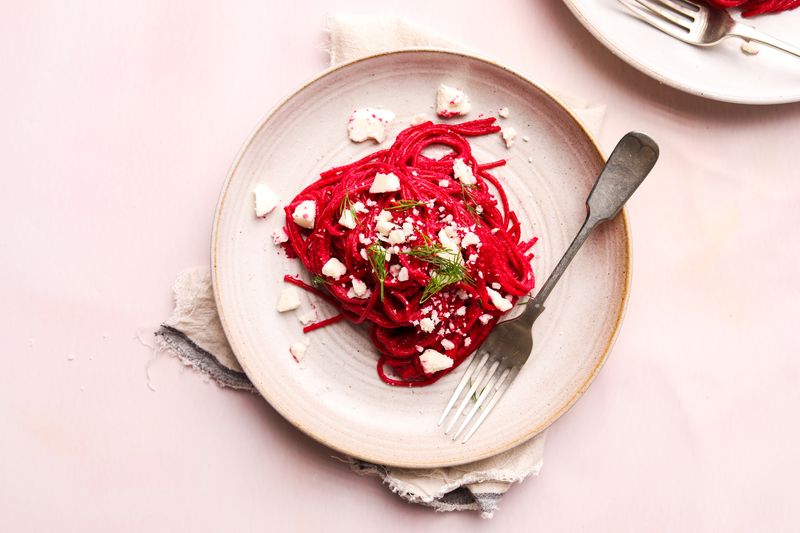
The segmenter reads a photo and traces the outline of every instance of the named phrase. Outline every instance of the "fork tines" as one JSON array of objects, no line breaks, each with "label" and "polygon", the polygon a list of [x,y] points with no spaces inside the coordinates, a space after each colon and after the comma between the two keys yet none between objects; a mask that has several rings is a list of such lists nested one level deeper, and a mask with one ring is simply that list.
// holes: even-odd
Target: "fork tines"
[{"label": "fork tines", "polygon": [[684,35],[690,31],[701,7],[683,0],[617,0],[627,8],[637,17],[665,32],[676,37]]},{"label": "fork tines", "polygon": [[[474,357],[447,404],[438,422],[439,427],[444,421],[466,388],[467,389],[458,407],[454,412],[445,430],[446,435],[451,431],[461,415],[469,408],[466,416],[451,439],[456,440],[474,417],[483,404],[488,401],[477,420],[467,432],[461,442],[465,444],[480,426],[499,400],[512,380],[508,379],[512,369],[502,364],[500,360],[491,358],[488,352],[479,357]],[[474,403],[470,409],[469,406],[471,399]]]}]

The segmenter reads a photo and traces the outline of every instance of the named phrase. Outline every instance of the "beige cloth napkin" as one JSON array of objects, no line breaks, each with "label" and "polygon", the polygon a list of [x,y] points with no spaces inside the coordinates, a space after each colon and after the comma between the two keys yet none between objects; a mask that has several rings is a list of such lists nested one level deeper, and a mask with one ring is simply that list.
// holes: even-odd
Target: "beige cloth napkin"
[{"label": "beige cloth napkin", "polygon": [[[481,461],[455,467],[428,469],[404,469],[366,463],[353,458],[345,458],[355,472],[379,476],[391,490],[407,501],[429,506],[441,511],[478,510],[485,519],[491,517],[504,493],[515,483],[538,474],[543,464],[545,434],[543,433],[509,451]],[[239,365],[227,342],[215,308],[209,267],[195,267],[179,274],[174,287],[176,305],[173,313],[156,333],[157,343],[161,349],[175,355],[185,364],[208,375],[223,387],[256,392]],[[401,19],[381,16],[355,16],[335,15],[328,18],[331,65],[382,51],[413,47],[433,47],[465,50],[464,47]],[[598,132],[605,113],[605,106],[593,106],[562,97],[581,118],[591,131]]]}]

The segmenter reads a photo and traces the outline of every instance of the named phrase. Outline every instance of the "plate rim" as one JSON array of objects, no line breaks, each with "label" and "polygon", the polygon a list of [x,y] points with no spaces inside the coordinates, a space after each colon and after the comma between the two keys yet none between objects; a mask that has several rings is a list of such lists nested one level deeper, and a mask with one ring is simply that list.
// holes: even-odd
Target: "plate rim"
[{"label": "plate rim", "polygon": [[685,83],[661,74],[644,63],[637,60],[611,42],[600,29],[595,26],[582,12],[574,0],[562,0],[575,17],[593,37],[606,47],[612,54],[646,75],[661,83],[683,92],[711,100],[742,105],[757,105],[762,106],[780,104],[787,104],[800,102],[800,94],[774,97],[743,97],[739,95],[711,90]]},{"label": "plate rim", "polygon": [[626,208],[620,211],[624,241],[624,281],[612,333],[605,342],[605,346],[588,376],[571,397],[565,402],[543,423],[514,439],[498,444],[487,451],[464,458],[462,454],[450,461],[427,462],[422,458],[412,461],[398,460],[389,453],[385,454],[366,453],[362,450],[355,450],[340,446],[306,426],[292,416],[284,406],[273,400],[258,380],[253,379],[246,363],[237,356],[236,342],[223,305],[218,270],[218,253],[220,238],[221,215],[234,177],[246,153],[267,121],[301,91],[335,72],[355,64],[381,57],[423,53],[443,54],[483,62],[501,69],[538,89],[548,98],[565,112],[569,118],[580,130],[592,146],[601,163],[605,162],[606,158],[596,139],[579,118],[562,100],[526,76],[496,61],[474,53],[438,47],[410,47],[371,54],[328,67],[280,100],[261,118],[236,155],[223,183],[213,217],[211,240],[211,275],[214,298],[221,325],[234,355],[245,373],[258,391],[259,395],[288,422],[311,438],[333,450],[371,463],[404,468],[432,468],[454,466],[473,462],[497,455],[526,442],[546,429],[572,407],[585,392],[594,380],[607,359],[619,334],[629,298],[632,272],[632,251],[630,226]]}]

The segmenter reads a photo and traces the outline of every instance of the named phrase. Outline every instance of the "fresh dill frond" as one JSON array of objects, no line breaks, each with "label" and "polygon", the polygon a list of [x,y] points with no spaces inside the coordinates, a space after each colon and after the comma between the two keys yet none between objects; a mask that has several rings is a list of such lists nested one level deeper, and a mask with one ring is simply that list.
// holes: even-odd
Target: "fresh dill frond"
[{"label": "fresh dill frond", "polygon": [[467,271],[461,259],[460,251],[454,252],[437,243],[433,243],[430,238],[422,234],[425,245],[415,247],[403,253],[433,265],[436,269],[430,274],[428,283],[424,288],[420,303],[424,303],[428,299],[448,286],[462,281],[474,285],[474,280]]},{"label": "fresh dill frond", "polygon": [[386,250],[377,242],[376,242],[367,247],[369,262],[380,287],[380,300],[384,301],[384,286],[387,273],[386,266]]},{"label": "fresh dill frond", "polygon": [[349,192],[345,192],[341,202],[340,203],[338,213],[340,218],[345,210],[349,211],[354,221],[358,224],[360,223],[356,210],[352,202],[349,197]]},{"label": "fresh dill frond", "polygon": [[384,208],[389,211],[396,210],[402,210],[409,209],[420,206],[426,206],[425,202],[414,200],[403,199],[396,201],[395,205]]},{"label": "fresh dill frond", "polygon": [[477,223],[477,218],[479,214],[477,207],[477,203],[470,189],[474,189],[477,187],[474,185],[466,185],[459,181],[461,187],[461,191],[462,199],[467,210],[473,217]]},{"label": "fresh dill frond", "polygon": [[313,279],[312,280],[312,285],[319,288],[321,286],[330,284],[330,281],[326,280],[324,276],[320,275],[315,275]]}]

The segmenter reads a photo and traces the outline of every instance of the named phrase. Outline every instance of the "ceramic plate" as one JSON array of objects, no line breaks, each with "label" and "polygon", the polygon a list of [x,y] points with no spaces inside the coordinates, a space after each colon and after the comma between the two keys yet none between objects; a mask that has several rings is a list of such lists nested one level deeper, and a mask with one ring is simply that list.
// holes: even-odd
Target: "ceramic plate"
[{"label": "ceramic plate", "polygon": [[[325,169],[353,161],[377,149],[376,143],[354,144],[348,140],[346,126],[352,109],[380,105],[398,114],[392,135],[403,129],[417,112],[432,118],[437,85],[444,82],[463,88],[472,99],[473,111],[467,118],[495,114],[501,106],[509,106],[512,116],[503,120],[531,139],[507,149],[497,134],[474,140],[474,152],[480,162],[508,158],[508,165],[497,171],[522,222],[525,236],[539,235],[533,267],[540,281],[551,271],[585,217],[585,198],[604,161],[593,139],[559,102],[527,79],[499,65],[472,56],[435,50],[413,50],[373,56],[331,69],[297,91],[269,114],[242,150],[224,186],[215,219],[212,255],[215,293],[222,321],[231,346],[247,375],[270,404],[299,429],[335,450],[375,463],[411,467],[455,465],[481,459],[520,444],[548,426],[576,401],[597,373],[612,344],[623,313],[629,279],[629,242],[624,214],[607,224],[589,240],[549,299],[548,308],[536,324],[534,355],[491,417],[466,445],[450,441],[435,424],[461,373],[457,371],[426,388],[395,388],[382,383],[376,373],[376,354],[363,327],[342,323],[303,336],[296,312],[278,313],[275,309],[285,273],[307,277],[297,260],[289,259],[272,244],[270,233],[285,223],[280,207],[264,220],[254,218],[252,192],[256,183],[267,183],[286,203]],[[334,310],[311,295],[303,294],[300,312],[316,304],[321,317],[332,316]],[[291,342],[310,340],[308,352],[299,364],[288,353]]]},{"label": "ceramic plate", "polygon": [[[635,18],[616,0],[563,0],[585,27],[613,53],[642,72],[677,89],[708,98],[735,103],[768,104],[800,101],[800,60],[793,56],[762,46],[759,55],[747,56],[740,51],[741,40],[730,39],[712,48],[695,47],[677,40],[655,29]],[[800,47],[800,9],[775,15],[755,17],[744,21],[762,31]]]}]

